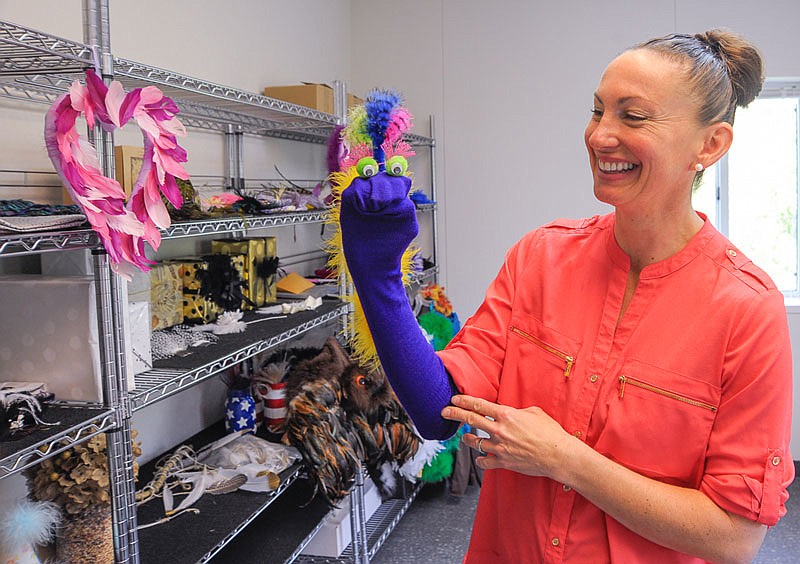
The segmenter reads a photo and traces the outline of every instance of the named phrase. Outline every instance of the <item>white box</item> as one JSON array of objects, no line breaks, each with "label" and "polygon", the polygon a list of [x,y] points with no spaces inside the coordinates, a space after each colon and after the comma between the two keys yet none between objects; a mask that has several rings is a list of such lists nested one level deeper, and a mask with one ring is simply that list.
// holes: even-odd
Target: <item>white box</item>
[{"label": "white box", "polygon": [[[102,383],[96,314],[96,298],[93,277],[79,276],[60,277],[29,275],[0,275],[0,376],[0,380],[44,382],[59,400],[102,401]],[[128,369],[128,388],[133,387],[133,372]],[[125,359],[130,366],[131,355]],[[123,306],[123,319],[127,309]],[[129,332],[125,342],[130,341]]]},{"label": "white box", "polygon": [[[148,322],[146,335],[141,326],[135,325],[143,321],[138,317],[134,320],[131,316],[131,306],[127,303],[142,300],[149,301],[150,297],[149,274],[137,271],[133,279],[139,284],[134,286],[122,279],[118,278],[119,293],[122,304],[122,311],[125,336],[126,367],[128,372],[128,389],[134,389],[133,375],[152,369],[152,359],[150,347],[149,311],[144,321]],[[56,252],[42,253],[40,258],[42,274],[48,276],[89,276],[93,277],[94,273],[93,257],[91,251],[86,249],[78,249]],[[146,296],[142,297],[137,293],[138,299],[128,294],[134,292],[145,292]],[[140,311],[142,306],[138,306],[137,315]]]},{"label": "white box", "polygon": [[128,302],[128,324],[129,330],[126,334],[126,348],[130,346],[131,354],[127,358],[131,360],[126,366],[130,374],[138,374],[152,369],[153,365],[151,346],[150,311],[150,301]]},{"label": "white box", "polygon": [[48,252],[40,254],[41,266],[41,274],[51,276],[93,276],[94,271],[93,262],[93,258],[90,251],[86,249],[69,250],[54,252]]},{"label": "white box", "polygon": [[[304,549],[301,554],[331,557],[337,558],[351,542],[352,536],[350,517],[350,498],[348,497],[341,503],[339,508],[332,510],[333,514],[320,529]],[[382,503],[381,497],[377,487],[371,479],[366,478],[364,489],[364,509],[367,520],[375,513]]]}]

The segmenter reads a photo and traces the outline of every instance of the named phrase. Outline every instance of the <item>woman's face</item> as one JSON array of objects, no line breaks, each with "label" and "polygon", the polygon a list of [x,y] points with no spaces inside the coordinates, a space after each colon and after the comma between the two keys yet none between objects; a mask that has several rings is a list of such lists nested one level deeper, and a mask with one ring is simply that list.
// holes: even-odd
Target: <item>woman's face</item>
[{"label": "woman's face", "polygon": [[594,97],[592,117],[584,133],[594,180],[594,191],[597,198],[622,210],[656,213],[663,213],[667,207],[687,204],[698,155],[703,145],[702,129],[697,120],[697,109],[691,97],[682,66],[655,52],[641,49],[625,52],[610,63],[603,75]]}]

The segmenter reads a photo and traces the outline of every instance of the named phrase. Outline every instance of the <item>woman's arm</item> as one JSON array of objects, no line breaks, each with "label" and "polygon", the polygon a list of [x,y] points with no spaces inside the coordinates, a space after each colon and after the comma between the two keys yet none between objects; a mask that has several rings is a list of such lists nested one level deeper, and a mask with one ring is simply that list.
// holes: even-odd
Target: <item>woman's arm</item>
[{"label": "woman's arm", "polygon": [[[520,410],[492,403],[475,397],[460,395],[452,399],[453,405],[445,408],[442,413],[444,418],[465,422],[488,433],[492,438],[483,440],[480,446],[489,455],[478,460],[483,469],[501,468],[535,476],[543,476],[568,485],[624,526],[652,542],[714,562],[726,563],[750,562],[758,551],[766,533],[766,526],[725,511],[699,490],[670,485],[641,475],[607,458],[564,430],[558,423],[537,407]],[[469,433],[463,440],[473,448],[478,448],[478,437]]]}]

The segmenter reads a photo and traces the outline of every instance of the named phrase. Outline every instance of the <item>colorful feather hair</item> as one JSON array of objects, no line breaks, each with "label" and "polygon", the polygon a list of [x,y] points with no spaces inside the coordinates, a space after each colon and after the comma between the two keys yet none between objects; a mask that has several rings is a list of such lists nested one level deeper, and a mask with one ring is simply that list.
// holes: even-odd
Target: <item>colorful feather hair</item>
[{"label": "colorful feather hair", "polygon": [[[368,95],[365,104],[351,108],[348,115],[348,124],[340,134],[346,149],[339,171],[331,173],[328,179],[332,188],[333,204],[326,223],[333,227],[333,234],[325,243],[325,249],[328,254],[328,268],[345,278],[348,283],[351,279],[342,249],[342,237],[339,223],[341,198],[342,193],[358,175],[356,164],[362,157],[373,156],[378,164],[381,171],[385,171],[385,161],[395,155],[411,156],[415,153],[401,137],[411,128],[413,119],[409,111],[403,106],[401,96],[393,91],[372,90]],[[346,329],[353,358],[360,364],[367,367],[377,367],[379,363],[373,340],[356,291],[344,298],[354,305],[353,319]],[[412,244],[403,254],[401,268],[404,282],[410,284],[409,274],[412,270],[412,261],[419,248]]]}]

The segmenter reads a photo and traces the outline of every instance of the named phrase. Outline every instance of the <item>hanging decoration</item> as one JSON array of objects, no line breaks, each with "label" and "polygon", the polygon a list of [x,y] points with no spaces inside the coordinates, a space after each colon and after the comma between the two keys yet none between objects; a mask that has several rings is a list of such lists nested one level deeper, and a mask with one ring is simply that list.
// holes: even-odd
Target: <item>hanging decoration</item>
[{"label": "hanging decoration", "polygon": [[[182,164],[187,161],[187,153],[177,142],[177,137],[186,135],[184,126],[175,116],[179,111],[175,102],[153,86],[134,89],[126,94],[118,80],[107,85],[92,69],[86,69],[86,85],[77,81],[55,101],[46,115],[44,136],[49,157],[75,203],[82,209],[93,229],[98,233],[109,256],[112,269],[128,280],[136,268],[147,272],[153,263],[145,255],[144,241],[157,250],[161,240],[160,229],[168,228],[172,221],[162,196],[177,209],[181,207],[183,199],[176,179],[188,180],[189,176]],[[76,131],[75,123],[79,116],[84,116],[90,129],[97,123],[105,130],[111,132],[133,120],[142,131],[144,142],[144,159],[139,175],[128,198],[119,183],[101,172],[95,148]]]},{"label": "hanging decoration", "polygon": [[[341,195],[357,177],[368,178],[378,173],[387,171],[394,176],[408,176],[407,158],[415,154],[409,144],[402,140],[403,135],[412,128],[413,117],[403,105],[400,95],[393,91],[373,90],[368,95],[363,105],[351,107],[348,116],[348,124],[339,134],[344,145],[339,151],[340,168],[329,175],[333,199],[332,208],[326,222],[333,227],[333,233],[326,243],[326,250],[329,256],[328,267],[338,275],[343,274],[351,280],[342,248],[342,236],[340,226],[340,215]],[[344,298],[354,304],[353,320],[348,332],[352,336],[349,343],[354,359],[364,366],[377,367],[380,362],[356,291]],[[419,251],[413,243],[403,254],[401,268],[404,282],[410,283],[414,255]]]}]

